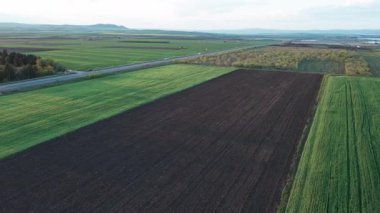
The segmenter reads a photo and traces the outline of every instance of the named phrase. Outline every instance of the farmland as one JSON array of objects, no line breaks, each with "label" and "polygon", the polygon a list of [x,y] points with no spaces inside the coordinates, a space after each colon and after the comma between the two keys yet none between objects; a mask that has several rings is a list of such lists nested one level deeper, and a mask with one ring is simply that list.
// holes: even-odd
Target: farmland
[{"label": "farmland", "polygon": [[94,79],[26,92],[5,96],[0,96],[0,136],[0,159],[45,141],[74,130],[78,128],[154,100],[161,97],[184,89],[232,71],[232,68],[209,67],[178,65],[174,65],[157,68],[149,69]]},{"label": "farmland", "polygon": [[[192,88],[158,100],[80,129],[0,161],[0,182],[6,183],[0,191],[0,206],[2,211],[81,211],[98,211],[103,212],[116,211],[139,212],[265,212],[274,211],[279,199],[306,122],[311,115],[322,77],[318,74],[304,74],[280,72],[241,71],[232,72]],[[91,86],[107,84],[109,89],[113,90],[110,84],[124,88],[119,95],[114,92],[97,94],[97,102],[104,99],[111,103],[97,110],[87,109],[82,106],[74,106],[82,112],[92,111],[92,116],[104,110],[111,111],[112,104],[123,105],[127,95],[123,95],[129,85],[123,81],[111,77],[101,80],[92,80],[94,84],[71,85],[76,92],[78,87],[85,91],[100,92]],[[66,87],[37,92],[45,99],[55,92],[50,101],[56,103],[62,92],[68,98]],[[124,74],[140,84],[142,78],[151,81],[153,74],[158,70]],[[230,71],[203,67],[202,76],[204,81],[206,73],[213,76]],[[185,70],[179,83],[172,79],[169,85],[178,86],[197,76],[193,71],[191,78],[187,78]],[[49,103],[49,108],[62,117],[71,118],[80,115],[73,113],[67,116],[57,112],[60,108]],[[157,86],[144,92],[133,89],[141,98],[156,91]],[[86,99],[83,92],[70,97],[75,100],[82,96],[81,103],[92,102],[91,98]],[[167,68],[161,68],[164,75],[176,75]],[[119,97],[114,101],[107,98],[112,94]],[[191,66],[186,68],[194,71],[201,68]],[[168,82],[168,78],[161,77],[164,82]],[[178,70],[183,67],[173,66]],[[13,102],[24,99],[18,98]]]},{"label": "farmland", "polygon": [[31,54],[58,61],[70,69],[87,71],[103,67],[130,64],[239,47],[270,45],[266,47],[254,48],[185,60],[176,60],[178,64],[106,76],[98,76],[90,72],[90,77],[46,88],[0,96],[0,184],[0,208],[0,212],[90,211],[167,212],[380,212],[380,117],[379,104],[380,78],[373,77],[380,74],[380,50],[373,46],[307,44],[287,43],[277,44],[272,40],[245,40],[237,38],[224,39],[206,34],[153,34],[97,33],[66,34],[0,34],[0,48]]},{"label": "farmland", "polygon": [[313,122],[295,177],[286,210],[288,212],[380,212],[380,107],[380,97],[377,93],[380,89],[380,78],[335,76],[330,76],[325,83],[324,91]]},{"label": "farmland", "polygon": [[155,213],[380,213],[380,24],[380,0],[302,1],[209,0],[201,1],[172,0],[162,1],[145,0],[135,1],[107,0],[2,1],[0,9],[0,213],[98,212]]},{"label": "farmland", "polygon": [[378,76],[380,75],[380,49],[371,49],[370,51],[366,51],[364,50],[359,52],[358,54],[364,58],[368,63],[370,70],[370,72]]},{"label": "farmland", "polygon": [[195,54],[229,49],[239,47],[251,46],[269,44],[274,42],[266,41],[238,40],[208,39],[196,38],[188,39],[185,37],[168,37],[152,36],[144,39],[125,36],[110,36],[99,34],[94,35],[66,36],[55,37],[49,36],[41,36],[29,38],[0,37],[0,49],[5,48],[21,52],[32,53],[39,56],[52,59],[60,63],[70,69],[79,70],[87,70],[106,67],[144,62],[145,61],[157,60],[170,57],[182,56]]},{"label": "farmland", "polygon": [[273,70],[273,69],[294,71],[299,72],[309,72],[332,73],[355,75],[367,75],[371,72],[368,63],[364,57],[360,56],[354,51],[338,49],[329,49],[305,47],[274,46],[265,48],[249,50],[245,50],[211,56],[204,56],[193,59],[180,61],[185,63],[210,65],[231,66],[249,68]]}]

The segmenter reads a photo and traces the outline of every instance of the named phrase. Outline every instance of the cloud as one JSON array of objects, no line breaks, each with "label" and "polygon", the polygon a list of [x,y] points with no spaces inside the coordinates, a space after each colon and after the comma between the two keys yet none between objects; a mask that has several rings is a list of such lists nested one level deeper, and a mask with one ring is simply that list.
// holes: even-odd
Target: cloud
[{"label": "cloud", "polygon": [[2,21],[6,20],[23,21],[38,23],[61,24],[79,24],[112,23],[138,28],[188,29],[192,30],[196,29],[247,28],[282,28],[282,29],[311,27],[315,28],[353,26],[363,25],[363,28],[376,27],[378,18],[376,7],[380,8],[378,4],[379,0],[312,0],[306,1],[300,0],[181,0],[79,0],[20,0],[16,1],[3,1],[0,9],[0,13],[12,14],[12,17],[5,19],[0,17]]},{"label": "cloud", "polygon": [[360,5],[358,6],[369,5],[375,3],[375,1],[373,0],[346,0],[344,3],[345,6],[353,6]]},{"label": "cloud", "polygon": [[302,22],[308,23],[314,28],[328,28],[341,29],[346,28],[357,29],[380,28],[379,22],[376,20],[380,20],[380,3],[374,2],[366,4],[359,4],[360,0],[356,0],[354,4],[344,6],[340,6],[317,8],[313,8],[305,11],[305,20]]},{"label": "cloud", "polygon": [[27,20],[22,18],[18,16],[13,15],[5,13],[0,13],[0,18],[1,22],[22,22],[27,23]]}]

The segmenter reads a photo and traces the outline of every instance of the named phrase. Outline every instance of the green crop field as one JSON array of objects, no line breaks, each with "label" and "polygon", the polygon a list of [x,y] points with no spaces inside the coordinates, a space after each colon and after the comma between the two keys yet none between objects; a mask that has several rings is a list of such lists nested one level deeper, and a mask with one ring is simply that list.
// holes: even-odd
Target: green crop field
[{"label": "green crop field", "polygon": [[319,60],[303,60],[298,64],[297,71],[302,72],[310,72],[329,73],[344,73],[345,71],[345,69],[344,64],[332,61],[325,60],[327,61]]},{"label": "green crop field", "polygon": [[380,78],[361,77],[329,76],[326,80],[321,100],[319,105],[299,163],[288,202],[286,212],[380,212],[380,97],[377,93],[380,89]]},{"label": "green crop field", "polygon": [[0,49],[8,48],[23,52],[30,53],[55,60],[70,69],[79,70],[87,70],[112,66],[131,64],[147,61],[156,60],[172,57],[190,55],[201,53],[223,50],[240,47],[269,44],[274,42],[268,41],[232,40],[214,39],[133,39],[126,37],[119,38],[102,36],[93,38],[93,37],[80,36],[72,38],[68,37],[53,38],[47,37],[21,39],[23,38],[13,39],[0,38]]},{"label": "green crop field", "polygon": [[171,65],[162,67],[143,70],[136,72],[131,72],[68,84],[0,97],[0,145],[0,159],[18,152],[45,141],[116,114],[162,97],[179,91],[232,71],[234,68],[206,67],[194,65]]},{"label": "green crop field", "polygon": [[378,76],[380,75],[380,49],[372,49],[368,51],[367,50],[359,51],[358,54],[363,57],[365,58],[368,63],[371,73]]}]

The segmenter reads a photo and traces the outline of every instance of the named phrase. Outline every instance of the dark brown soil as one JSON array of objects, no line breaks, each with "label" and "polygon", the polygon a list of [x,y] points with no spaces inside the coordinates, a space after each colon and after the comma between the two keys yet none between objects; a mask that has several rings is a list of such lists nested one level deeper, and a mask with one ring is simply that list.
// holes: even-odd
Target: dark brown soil
[{"label": "dark brown soil", "polygon": [[263,72],[239,70],[190,89],[173,95],[86,127],[1,161],[0,166],[0,210],[7,212],[17,211],[52,212],[214,212],[274,212],[277,205],[295,152],[306,122],[311,113],[323,75],[280,72]]}]

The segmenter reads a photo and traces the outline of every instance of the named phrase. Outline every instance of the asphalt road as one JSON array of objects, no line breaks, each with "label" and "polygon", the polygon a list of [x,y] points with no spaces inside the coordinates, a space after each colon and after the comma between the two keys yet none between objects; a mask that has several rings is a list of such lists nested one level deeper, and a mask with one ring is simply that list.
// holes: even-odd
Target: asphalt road
[{"label": "asphalt road", "polygon": [[0,95],[14,92],[34,89],[42,87],[54,85],[59,83],[63,83],[88,77],[100,75],[114,74],[114,73],[131,71],[149,68],[167,65],[171,64],[180,59],[189,59],[202,56],[207,56],[247,49],[260,48],[264,47],[269,45],[262,45],[260,46],[250,46],[241,48],[237,48],[221,51],[209,53],[193,55],[191,56],[184,56],[153,61],[136,64],[115,67],[105,68],[95,70],[91,71],[73,71],[67,74],[34,79],[3,84],[0,84]]}]

